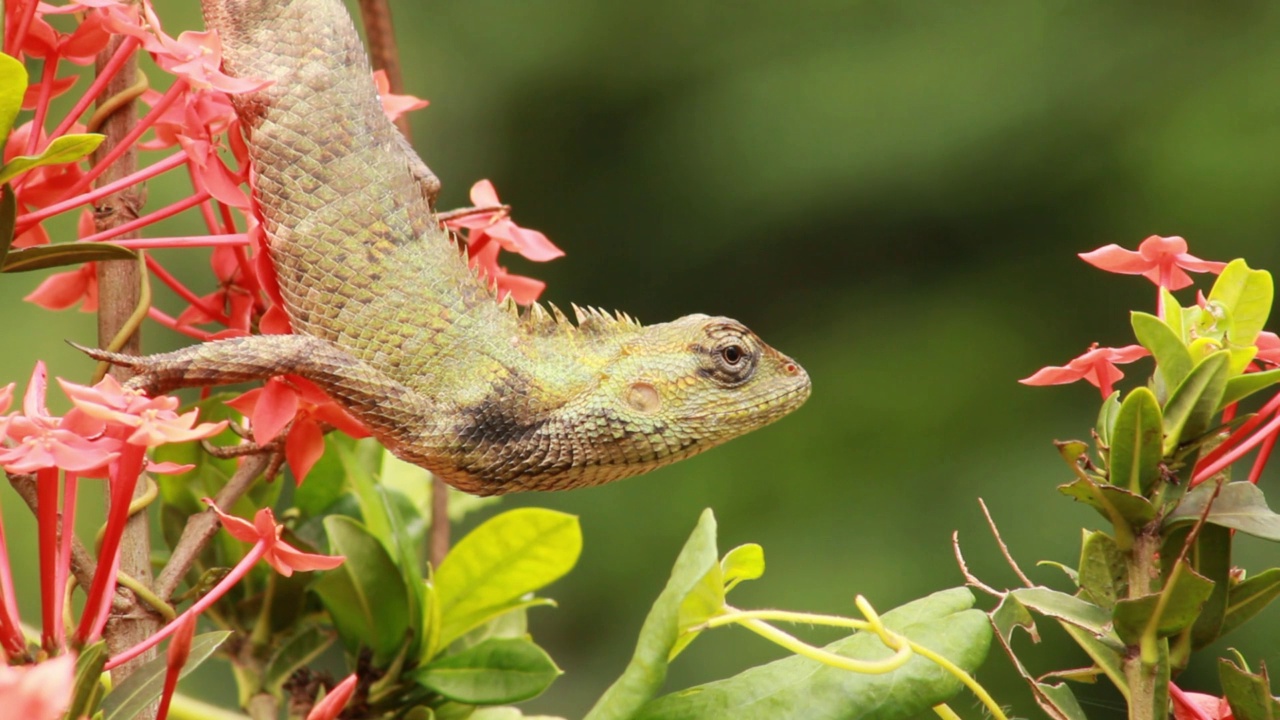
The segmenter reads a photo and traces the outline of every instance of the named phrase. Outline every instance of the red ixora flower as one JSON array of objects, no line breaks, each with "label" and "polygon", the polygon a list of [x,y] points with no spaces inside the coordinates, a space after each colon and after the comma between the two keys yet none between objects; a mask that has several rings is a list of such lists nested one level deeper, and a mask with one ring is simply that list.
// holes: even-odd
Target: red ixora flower
[{"label": "red ixora flower", "polygon": [[284,527],[277,523],[271,508],[261,508],[256,514],[252,523],[241,518],[225,513],[210,499],[206,498],[205,502],[219,517],[224,529],[235,538],[244,542],[261,544],[264,548],[262,559],[283,576],[288,577],[296,571],[304,572],[333,569],[344,563],[345,557],[305,553],[281,539]]},{"label": "red ixora flower", "polygon": [[1143,241],[1136,252],[1125,249],[1115,244],[1109,244],[1090,252],[1078,254],[1083,260],[1103,270],[1121,274],[1142,274],[1158,286],[1172,290],[1177,290],[1191,285],[1192,281],[1185,271],[1220,273],[1227,263],[1207,261],[1188,254],[1188,246],[1184,238],[1177,236],[1164,237],[1153,235]]},{"label": "red ixora flower", "polygon": [[7,716],[29,720],[57,720],[65,714],[71,702],[75,681],[75,655],[65,654],[34,665],[12,666],[0,662],[0,698],[4,698]]},{"label": "red ixora flower", "polygon": [[1066,366],[1050,366],[1043,368],[1032,375],[1018,381],[1027,385],[1049,385],[1066,384],[1083,379],[1100,388],[1103,398],[1110,396],[1115,382],[1123,378],[1124,374],[1115,365],[1119,363],[1128,363],[1151,354],[1140,345],[1132,345],[1120,348],[1099,347],[1095,342],[1086,352],[1070,361]]},{"label": "red ixora flower", "polygon": [[315,384],[296,376],[272,377],[263,387],[251,390],[227,403],[249,418],[254,440],[260,445],[269,443],[287,428],[284,451],[296,482],[300,484],[324,452],[323,425],[333,427],[355,438],[368,437],[369,433],[360,422],[335,403]]}]

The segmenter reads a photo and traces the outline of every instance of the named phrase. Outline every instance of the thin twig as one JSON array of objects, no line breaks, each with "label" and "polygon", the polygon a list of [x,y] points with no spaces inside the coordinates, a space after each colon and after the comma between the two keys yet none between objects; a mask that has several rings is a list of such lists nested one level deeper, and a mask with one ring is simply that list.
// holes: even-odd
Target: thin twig
[{"label": "thin twig", "polygon": [[[359,0],[361,18],[365,27],[373,68],[385,70],[390,93],[403,94],[404,87],[399,56],[389,4],[386,0]],[[438,477],[433,476],[432,485],[431,529],[429,537],[428,556],[433,567],[438,567],[448,551],[450,544],[450,527],[448,515],[448,486]],[[394,122],[406,140],[412,140],[409,119],[403,115]]]},{"label": "thin twig", "polygon": [[[190,517],[165,566],[154,584],[156,597],[168,601],[197,558],[221,527],[216,513],[209,509]],[[252,485],[271,461],[271,452],[246,457],[231,478],[215,496],[215,503],[221,508],[228,508],[238,500]]]},{"label": "thin twig", "polygon": [[[386,0],[359,0],[360,12],[365,28],[374,70],[385,70],[390,92],[397,94],[404,94],[403,79],[397,44],[395,40],[390,8]],[[411,140],[410,125],[406,116],[402,115],[394,122],[407,140]]]},{"label": "thin twig", "polygon": [[967,564],[962,554],[958,538],[958,531],[953,531],[952,541],[954,554],[959,567],[968,584],[981,590],[995,597],[1004,597],[1005,593],[1000,592],[982,582],[968,570]]},{"label": "thin twig", "polygon": [[1015,573],[1023,582],[1028,587],[1035,587],[1035,585],[1023,572],[1015,561],[1003,540],[984,500],[979,497],[978,501],[981,507],[985,517],[1002,554]]}]

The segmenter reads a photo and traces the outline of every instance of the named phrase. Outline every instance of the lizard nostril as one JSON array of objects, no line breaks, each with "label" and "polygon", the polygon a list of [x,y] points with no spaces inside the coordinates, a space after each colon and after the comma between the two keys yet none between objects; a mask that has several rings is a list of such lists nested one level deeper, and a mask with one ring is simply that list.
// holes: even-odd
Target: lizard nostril
[{"label": "lizard nostril", "polygon": [[785,373],[789,375],[796,375],[799,371],[798,366],[794,363],[788,363],[785,364],[783,368]]}]

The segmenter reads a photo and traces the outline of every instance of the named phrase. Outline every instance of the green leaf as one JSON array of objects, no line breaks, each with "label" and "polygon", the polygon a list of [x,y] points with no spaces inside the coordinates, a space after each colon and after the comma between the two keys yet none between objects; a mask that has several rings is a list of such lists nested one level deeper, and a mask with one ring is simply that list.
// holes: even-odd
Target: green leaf
[{"label": "green leaf", "polygon": [[[345,471],[348,486],[353,487],[367,530],[381,542],[397,566],[407,593],[407,618],[421,618],[423,599],[423,579],[420,568],[422,564],[417,551],[418,547],[407,528],[406,515],[413,515],[412,503],[400,503],[406,514],[396,508],[394,500],[398,495],[376,483],[365,465],[358,461],[356,451],[363,449],[367,451],[372,442],[359,441],[354,450],[348,445],[337,445],[338,455]],[[417,623],[412,623],[413,635],[408,652],[415,657],[420,650],[421,628]],[[380,460],[384,449],[377,447],[375,456]]]},{"label": "green leaf", "polygon": [[588,713],[585,720],[631,720],[642,705],[652,698],[661,687],[666,677],[669,654],[678,637],[678,615],[683,600],[718,562],[715,515],[708,509],[703,512],[695,529],[685,544],[676,561],[669,581],[646,617],[632,658],[621,677],[610,686]]},{"label": "green leaf", "polygon": [[726,594],[742,581],[758,579],[764,574],[765,564],[763,549],[759,544],[749,543],[735,547],[726,554],[721,562],[724,584],[724,590]]},{"label": "green leaf", "polygon": [[16,203],[16,197],[11,186],[7,183],[0,186],[0,267],[2,267],[5,259],[10,251],[15,236],[16,216],[17,212]]},{"label": "green leaf", "polygon": [[295,671],[311,662],[333,643],[335,636],[333,632],[312,624],[308,624],[292,633],[275,647],[263,673],[261,686],[277,698],[282,698],[282,687]]},{"label": "green leaf", "polygon": [[93,152],[106,137],[100,134],[71,134],[54,138],[46,149],[39,156],[17,156],[0,168],[0,183],[5,183],[17,175],[37,167],[73,163]]},{"label": "green leaf", "polygon": [[4,257],[0,272],[25,272],[89,262],[129,259],[137,258],[136,252],[130,249],[108,243],[60,243],[12,250]]},{"label": "green leaf", "polygon": [[1229,588],[1224,620],[1219,635],[1225,635],[1238,627],[1259,613],[1280,595],[1280,568],[1270,568]]},{"label": "green leaf", "polygon": [[[901,668],[887,674],[867,675],[831,667],[803,657],[794,656],[746,670],[738,675],[667,695],[644,705],[634,717],[638,720],[776,720],[821,718],[828,720],[911,717],[953,697],[963,689],[959,681],[928,660],[917,655]],[[990,646],[991,626],[984,614],[971,608],[975,598],[965,587],[939,592],[882,615],[887,627],[942,655],[970,673],[982,663]],[[827,650],[848,657],[868,660],[885,658],[891,653],[874,634],[858,633],[825,646]]]},{"label": "green leaf", "polygon": [[107,651],[105,641],[99,641],[81,651],[76,659],[75,672],[75,683],[70,705],[65,717],[76,718],[91,716],[96,712],[105,692],[105,688],[102,681],[102,672],[107,659]]},{"label": "green leaf", "polygon": [[[1018,672],[1028,684],[1037,703],[1052,720],[1087,720],[1070,688],[1064,684],[1052,684],[1044,683],[1024,666],[1012,646],[1012,638],[1016,629],[1021,628],[1027,632],[1035,642],[1039,642],[1039,635],[1033,618],[1028,608],[1010,594],[1006,594],[989,616],[997,638]],[[1067,623],[1062,623],[1067,630],[1092,638],[1092,633]]]},{"label": "green leaf", "polygon": [[1116,390],[1103,401],[1096,423],[1095,429],[1099,442],[1104,446],[1108,446],[1120,406],[1120,391]]},{"label": "green leaf", "polygon": [[1075,625],[1059,621],[1061,626],[1094,662],[1097,667],[1101,670],[1124,695],[1128,695],[1127,689],[1128,683],[1123,666],[1123,656],[1121,652],[1100,640],[1093,634]]},{"label": "green leaf", "polygon": [[1163,399],[1167,399],[1168,393],[1178,386],[1193,368],[1193,359],[1180,335],[1161,319],[1153,315],[1140,312],[1131,312],[1131,323],[1138,341],[1141,345],[1151,352],[1157,364],[1157,392]]},{"label": "green leaf", "polygon": [[1008,594],[1030,609],[1042,615],[1078,626],[1100,637],[1108,637],[1111,620],[1111,614],[1102,608],[1083,599],[1045,587],[1031,587],[1012,590]]},{"label": "green leaf", "polygon": [[[1221,634],[1228,600],[1231,566],[1231,530],[1208,523],[1200,531],[1187,558],[1197,573],[1213,583],[1212,592],[1201,608],[1191,630],[1191,649],[1199,650],[1214,642]],[[1185,525],[1170,533],[1161,550],[1165,578],[1172,570],[1172,561],[1177,558],[1192,526]]]},{"label": "green leaf", "polygon": [[[1244,482],[1230,482],[1223,485],[1206,518],[1206,522],[1237,530],[1267,540],[1280,541],[1280,517],[1268,507],[1263,492],[1252,483]],[[1164,520],[1164,526],[1168,528],[1183,522],[1195,522],[1204,512],[1205,506],[1214,495],[1214,486],[1210,483],[1202,483],[1186,494],[1179,504]]]},{"label": "green leaf", "polygon": [[761,546],[752,543],[739,546],[727,553],[718,565],[709,570],[702,580],[685,598],[681,605],[678,623],[680,634],[669,655],[669,660],[673,659],[699,635],[701,631],[689,631],[694,627],[702,624],[724,610],[726,593],[741,581],[760,578],[764,571],[764,555]]},{"label": "green leaf", "polygon": [[1164,408],[1164,426],[1165,432],[1164,455],[1171,455],[1182,443],[1195,440],[1207,431],[1223,396],[1227,379],[1230,354],[1225,351],[1218,351],[1208,356],[1198,364],[1176,389]]},{"label": "green leaf", "polygon": [[1271,275],[1266,271],[1250,269],[1243,259],[1236,259],[1227,264],[1218,277],[1208,297],[1210,303],[1219,302],[1230,311],[1231,323],[1228,339],[1234,346],[1252,345],[1266,322],[1272,305],[1273,295],[1273,283]]},{"label": "green leaf", "polygon": [[[1139,495],[1145,495],[1160,476],[1160,466],[1163,455],[1162,446],[1163,435],[1162,416],[1156,397],[1150,390],[1141,387],[1131,391],[1122,404],[1116,419],[1109,453],[1108,472],[1111,483]],[[1154,320],[1160,327],[1168,329],[1161,321]]]},{"label": "green leaf", "polygon": [[439,646],[444,647],[471,629],[519,604],[523,596],[544,587],[567,573],[576,563],[582,549],[582,537],[577,517],[568,514],[539,508],[522,508],[505,512],[486,521],[461,540],[448,554],[436,572],[434,581],[441,610],[441,630]]},{"label": "green leaf", "polygon": [[1243,374],[1230,378],[1225,387],[1224,395],[1220,403],[1221,407],[1237,402],[1257,392],[1280,382],[1280,368],[1270,370]]},{"label": "green leaf", "polygon": [[478,708],[475,713],[469,716],[468,720],[566,720],[560,716],[537,715],[531,716],[522,714],[518,708],[506,706],[500,707],[486,707]]},{"label": "green leaf", "polygon": [[0,148],[4,148],[21,108],[22,100],[29,83],[28,74],[22,62],[13,57],[0,53]]},{"label": "green leaf", "polygon": [[1125,522],[1134,527],[1140,527],[1154,519],[1157,513],[1155,506],[1144,497],[1115,485],[1100,485],[1084,478],[1078,478],[1073,482],[1058,486],[1058,490],[1064,494],[1097,509],[1104,517],[1113,522]]},{"label": "green leaf", "polygon": [[[108,694],[101,705],[104,720],[131,720],[161,696],[167,668],[167,657],[163,653],[138,668]],[[188,658],[180,673],[180,677],[184,677],[203,663],[232,633],[228,630],[200,634],[193,638]]]},{"label": "green leaf", "polygon": [[354,654],[364,646],[373,651],[375,665],[382,666],[394,658],[408,639],[410,627],[408,592],[399,570],[380,541],[360,523],[348,517],[334,515],[326,518],[323,523],[329,538],[331,551],[347,558],[342,565],[323,574],[313,587],[332,617],[336,628],[348,652]]},{"label": "green leaf", "polygon": [[452,700],[464,703],[492,705],[526,700],[542,693],[562,673],[550,657],[539,647],[527,639],[489,639],[473,647],[456,654],[445,656],[413,674],[418,683]]},{"label": "green leaf", "polygon": [[1078,578],[1078,583],[1083,599],[1106,610],[1111,610],[1117,599],[1124,596],[1127,586],[1127,569],[1124,554],[1118,547],[1114,539],[1102,531],[1084,532]]},{"label": "green leaf", "polygon": [[1252,674],[1246,669],[1242,669],[1227,659],[1219,659],[1219,672],[1221,685],[1224,695],[1228,701],[1235,720],[1274,720],[1280,717],[1280,702],[1271,694],[1269,678],[1264,667],[1260,674]]},{"label": "green leaf", "polygon": [[[1213,591],[1213,582],[1198,574],[1183,560],[1182,568],[1174,581],[1174,587],[1165,591],[1166,598],[1155,625],[1157,636],[1164,637],[1178,633],[1192,626],[1205,602]],[[1153,593],[1136,598],[1117,600],[1113,613],[1116,634],[1128,645],[1138,644],[1161,604],[1161,593]]]}]

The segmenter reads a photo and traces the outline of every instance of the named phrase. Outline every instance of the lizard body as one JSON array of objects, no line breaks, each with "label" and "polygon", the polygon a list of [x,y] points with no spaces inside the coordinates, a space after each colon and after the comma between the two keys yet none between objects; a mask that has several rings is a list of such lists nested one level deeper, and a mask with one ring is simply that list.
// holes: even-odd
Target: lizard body
[{"label": "lizard body", "polygon": [[804,370],[732,319],[695,315],[645,327],[626,316],[576,308],[576,327],[556,309],[535,305],[522,315],[509,300],[499,304],[490,283],[475,273],[437,218],[433,206],[438,181],[382,112],[361,42],[341,0],[203,0],[206,24],[218,30],[224,47],[224,69],[232,75],[273,81],[263,90],[232,97],[245,130],[268,247],[295,335],[262,335],[207,343],[140,359],[93,350],[92,355],[137,369],[134,385],[152,392],[297,374],[316,383],[357,417],[398,456],[431,470],[461,490],[483,495],[592,485],[647,472],[774,421],[804,403],[811,386]]}]

